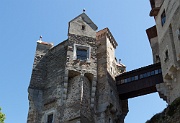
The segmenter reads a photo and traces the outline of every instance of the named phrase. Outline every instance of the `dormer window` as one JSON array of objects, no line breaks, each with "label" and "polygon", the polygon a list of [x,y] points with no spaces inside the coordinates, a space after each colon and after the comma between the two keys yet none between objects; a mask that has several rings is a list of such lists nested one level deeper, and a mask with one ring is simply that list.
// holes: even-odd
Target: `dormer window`
[{"label": "dormer window", "polygon": [[166,16],[165,9],[161,15],[161,25],[163,26],[165,24],[166,20]]},{"label": "dormer window", "polygon": [[74,47],[74,52],[73,59],[76,60],[86,61],[90,61],[90,47],[88,46],[81,45],[75,44]]},{"label": "dormer window", "polygon": [[85,25],[82,25],[81,30],[85,30]]}]

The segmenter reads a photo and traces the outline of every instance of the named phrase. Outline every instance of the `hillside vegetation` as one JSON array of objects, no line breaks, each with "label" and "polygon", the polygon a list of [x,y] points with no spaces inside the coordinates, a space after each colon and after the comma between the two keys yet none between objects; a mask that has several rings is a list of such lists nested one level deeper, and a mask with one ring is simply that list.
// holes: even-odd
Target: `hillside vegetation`
[{"label": "hillside vegetation", "polygon": [[173,103],[166,108],[165,107],[164,111],[155,115],[149,120],[145,123],[180,123],[180,98],[177,98]]}]

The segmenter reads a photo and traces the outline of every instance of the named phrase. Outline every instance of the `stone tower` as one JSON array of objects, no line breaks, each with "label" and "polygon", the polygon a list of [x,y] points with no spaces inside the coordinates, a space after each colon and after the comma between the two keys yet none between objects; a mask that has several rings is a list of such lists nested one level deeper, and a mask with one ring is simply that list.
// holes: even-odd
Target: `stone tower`
[{"label": "stone tower", "polygon": [[161,62],[161,65],[164,83],[159,84],[156,88],[160,94],[160,98],[161,97],[166,100],[169,104],[175,100],[176,98],[180,96],[180,22],[180,0],[150,0],[151,5],[152,9],[149,16],[153,16],[155,20],[156,24],[156,25],[150,28],[146,31],[150,42],[153,54],[153,59],[155,63],[157,62]]},{"label": "stone tower", "polygon": [[36,51],[30,84],[28,89],[29,95],[29,102],[28,123],[123,123],[127,111],[126,107],[122,107],[122,104],[126,104],[128,102],[119,100],[118,94],[116,88],[115,76],[125,71],[125,65],[118,63],[115,57],[115,51],[117,43],[108,28],[96,32],[97,27],[88,16],[84,12],[69,22],[68,33],[68,39],[59,44],[55,46],[50,43],[43,42],[41,38],[37,42],[37,46]]}]

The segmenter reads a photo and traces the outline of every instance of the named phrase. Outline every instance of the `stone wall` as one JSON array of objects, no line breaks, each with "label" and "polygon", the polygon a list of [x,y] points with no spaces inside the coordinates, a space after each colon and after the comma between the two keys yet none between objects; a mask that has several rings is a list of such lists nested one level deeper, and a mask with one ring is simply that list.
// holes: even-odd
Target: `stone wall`
[{"label": "stone wall", "polygon": [[[180,50],[179,35],[180,35],[179,31],[180,27],[179,21],[180,11],[180,1],[178,0],[155,0],[155,5],[156,7],[160,6],[160,9],[158,13],[155,17],[157,32],[158,37],[159,53],[161,64],[163,76],[164,83],[157,85],[157,89],[159,92],[167,97],[166,101],[170,104],[175,99],[180,96],[179,89],[180,78],[179,74],[180,66],[179,58]],[[165,13],[165,22],[163,25],[162,23],[163,13]],[[154,51],[158,52],[155,47],[151,46],[153,51]]]},{"label": "stone wall", "polygon": [[[82,36],[93,37],[91,38],[96,38],[96,31],[95,31],[97,28],[93,23],[92,21],[87,21],[89,22],[85,21],[89,19],[88,18],[84,13],[82,14],[71,21],[69,22],[69,26],[68,33],[71,34]],[[93,25],[94,29],[93,30],[91,25]]]},{"label": "stone wall", "polygon": [[[66,48],[67,50],[66,42],[64,42],[59,45],[50,49],[43,50],[39,50],[39,45],[42,47],[44,45],[47,47],[45,44],[38,44],[36,53],[37,51],[35,58],[34,66],[31,79],[30,85],[28,90],[29,94],[30,107],[29,112],[28,118],[28,122],[32,123],[33,122],[46,122],[47,116],[49,112],[53,112],[54,114],[54,119],[59,119],[55,117],[60,117],[60,113],[61,115],[64,114],[57,111],[58,107],[63,105],[62,99],[64,76],[64,72],[66,60]],[[40,53],[41,59],[37,61],[37,57]],[[38,78],[42,77],[41,78],[41,79]],[[40,80],[42,81],[37,81]]]},{"label": "stone wall", "polygon": [[106,32],[105,34],[101,34],[97,41],[97,64],[98,74],[97,79],[98,77],[97,90],[97,113],[96,122],[99,123],[112,123],[116,122],[123,123],[124,116],[122,116],[122,103],[119,99],[118,94],[116,88],[116,83],[114,77],[115,77],[117,73],[119,73],[124,72],[120,70],[126,70],[118,68],[117,63],[117,62],[115,59],[115,48],[112,44],[108,36]]},{"label": "stone wall", "polygon": [[[28,89],[29,95],[29,104],[28,123],[47,123],[48,117],[51,116],[53,120],[52,123],[116,123],[114,122],[122,123],[124,122],[124,118],[128,112],[127,101],[120,101],[116,87],[115,77],[125,71],[125,66],[117,62],[115,55],[115,51],[117,44],[114,38],[108,28],[102,29],[103,35],[97,36],[101,38],[97,39],[95,30],[97,29],[96,25],[90,20],[88,16],[84,13],[69,22],[68,39],[54,47],[50,44],[45,42],[39,41],[37,47],[30,84]],[[85,51],[86,55],[84,59],[78,58],[78,52],[84,52]]]}]

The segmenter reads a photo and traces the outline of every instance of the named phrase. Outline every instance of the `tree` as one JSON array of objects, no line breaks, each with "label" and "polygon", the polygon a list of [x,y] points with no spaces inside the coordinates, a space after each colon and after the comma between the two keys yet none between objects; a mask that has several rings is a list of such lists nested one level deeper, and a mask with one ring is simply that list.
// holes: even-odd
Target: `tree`
[{"label": "tree", "polygon": [[1,111],[1,106],[0,108],[0,123],[4,123],[5,117],[5,113],[4,115]]}]

